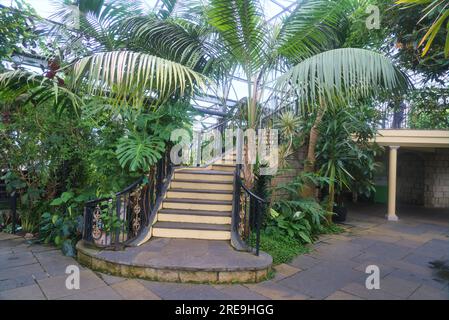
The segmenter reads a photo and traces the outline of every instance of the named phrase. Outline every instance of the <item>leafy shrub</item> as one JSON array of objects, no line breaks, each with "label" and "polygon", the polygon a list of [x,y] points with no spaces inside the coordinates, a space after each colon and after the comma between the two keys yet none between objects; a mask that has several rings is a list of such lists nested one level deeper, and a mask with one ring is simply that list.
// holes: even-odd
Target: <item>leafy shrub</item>
[{"label": "leafy shrub", "polygon": [[50,204],[56,208],[54,213],[46,212],[41,216],[40,225],[40,230],[39,234],[40,240],[47,244],[51,243],[54,244],[61,249],[64,254],[68,256],[75,256],[76,253],[75,248],[76,243],[81,237],[83,220],[80,208],[86,199],[85,196],[81,196],[75,197],[74,192],[64,192],[60,197],[55,199]]},{"label": "leafy shrub", "polygon": [[321,222],[325,219],[325,212],[317,202],[311,199],[303,199],[299,200],[282,200],[275,202],[270,211],[270,218],[267,222],[267,231],[269,232],[274,228],[278,229],[280,233],[299,240],[305,243],[312,243],[314,236],[322,230],[322,226]]},{"label": "leafy shrub", "polygon": [[290,262],[295,256],[306,253],[310,250],[302,244],[299,240],[295,239],[284,234],[267,230],[262,230],[260,236],[260,250],[261,250],[271,255],[273,259],[273,264],[278,265],[276,264],[286,263]]}]

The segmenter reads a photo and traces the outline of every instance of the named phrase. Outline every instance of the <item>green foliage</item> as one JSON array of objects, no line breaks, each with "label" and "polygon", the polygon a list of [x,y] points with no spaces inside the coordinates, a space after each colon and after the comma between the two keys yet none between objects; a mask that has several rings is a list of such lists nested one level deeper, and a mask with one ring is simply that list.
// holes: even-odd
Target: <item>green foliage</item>
[{"label": "green foliage", "polygon": [[296,239],[292,238],[281,233],[277,233],[269,232],[262,230],[260,236],[260,250],[261,250],[271,255],[273,259],[273,264],[276,265],[290,262],[294,258],[300,254],[308,253],[309,249],[300,241]]},{"label": "green foliage", "polygon": [[136,171],[145,172],[161,158],[165,148],[165,143],[158,137],[152,137],[145,134],[141,134],[133,132],[126,137],[119,139],[117,147],[117,157],[122,167],[129,167],[130,171]]},{"label": "green foliage", "polygon": [[411,92],[409,97],[410,105],[408,116],[408,120],[410,128],[419,129],[449,129],[449,103],[448,105],[449,92],[447,88],[443,88],[429,87],[430,88],[417,89]]},{"label": "green foliage", "polygon": [[72,256],[76,255],[75,245],[81,237],[83,220],[82,215],[82,207],[87,197],[84,195],[75,196],[74,192],[63,192],[60,197],[54,199],[50,204],[54,209],[50,212],[44,212],[40,218],[39,231],[39,236],[40,240],[47,244],[53,244],[62,249],[62,251],[65,255]]},{"label": "green foliage", "polygon": [[0,59],[9,59],[13,53],[18,53],[26,51],[33,53],[35,48],[37,48],[39,40],[35,30],[35,26],[33,21],[26,16],[28,16],[35,13],[30,5],[21,0],[13,0],[11,6],[15,9],[5,8],[0,8],[0,43],[2,44],[0,47]]},{"label": "green foliage", "polygon": [[[436,35],[430,48],[426,55],[422,56],[423,47],[419,44],[435,20],[440,17],[440,8],[426,5],[427,0],[412,8],[406,8],[402,5],[396,5],[394,0],[366,0],[351,18],[350,30],[347,35],[344,46],[364,48],[383,52],[388,56],[396,61],[403,68],[419,73],[420,77],[415,77],[416,81],[425,85],[430,81],[436,81],[444,85],[447,81],[447,73],[449,69],[449,61],[444,55],[447,28],[441,28]],[[366,25],[366,19],[369,15],[365,12],[367,5],[374,5],[379,8],[381,21],[379,29],[367,30]],[[429,9],[436,8],[431,12],[425,13],[425,8]],[[437,1],[442,5],[448,1]]]},{"label": "green foliage", "polygon": [[313,185],[318,186],[328,183],[329,179],[321,176],[315,173],[309,173],[304,171],[299,173],[296,177],[287,183],[277,185],[274,189],[277,191],[285,191],[289,193],[288,199],[296,199],[301,193],[308,183]]},{"label": "green foliage", "polygon": [[374,189],[373,180],[376,167],[375,157],[380,151],[377,146],[368,142],[375,134],[374,123],[374,119],[370,119],[370,109],[363,106],[350,108],[334,107],[328,109],[319,127],[320,133],[320,138],[317,145],[317,163],[319,170],[319,174],[324,177],[328,178],[328,187],[329,197],[327,210],[332,211],[335,193],[340,194],[344,189],[358,192],[362,192],[369,196]]},{"label": "green foliage", "polygon": [[288,90],[297,95],[303,111],[313,111],[317,104],[332,105],[342,101],[346,102],[356,100],[362,97],[371,97],[385,90],[392,91],[404,90],[410,85],[407,76],[394,66],[389,59],[378,53],[363,49],[353,48],[341,48],[319,53],[300,62],[283,75],[277,79],[277,86],[282,89]]},{"label": "green foliage", "polygon": [[[449,19],[449,11],[448,7],[449,3],[447,0],[397,0],[396,3],[405,5],[409,7],[421,6],[425,5],[425,8],[423,10],[423,17],[429,17],[433,19],[432,23],[423,37],[420,41],[419,45],[426,43],[423,49],[423,57],[428,52],[434,40],[439,34],[440,30],[448,29],[443,26]],[[445,58],[449,58],[449,30],[446,30],[447,34],[444,49]]]},{"label": "green foliage", "polygon": [[276,201],[271,209],[266,229],[267,232],[279,232],[285,235],[298,240],[304,243],[312,243],[314,236],[320,232],[322,222],[325,217],[325,212],[317,202],[311,199],[303,199],[299,200],[282,200]]}]

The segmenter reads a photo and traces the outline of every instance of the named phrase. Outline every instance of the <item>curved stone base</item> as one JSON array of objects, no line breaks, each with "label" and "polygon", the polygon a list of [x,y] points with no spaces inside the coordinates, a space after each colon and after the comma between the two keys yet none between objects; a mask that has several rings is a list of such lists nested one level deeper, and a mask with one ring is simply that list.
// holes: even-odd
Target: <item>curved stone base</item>
[{"label": "curved stone base", "polygon": [[118,276],[160,281],[175,282],[210,283],[245,283],[262,281],[266,279],[271,268],[272,260],[271,256],[262,252],[257,256],[250,253],[236,251],[225,241],[200,240],[184,239],[154,238],[141,246],[128,248],[122,251],[111,251],[92,248],[86,245],[81,240],[77,245],[79,262],[83,265],[94,270]]}]

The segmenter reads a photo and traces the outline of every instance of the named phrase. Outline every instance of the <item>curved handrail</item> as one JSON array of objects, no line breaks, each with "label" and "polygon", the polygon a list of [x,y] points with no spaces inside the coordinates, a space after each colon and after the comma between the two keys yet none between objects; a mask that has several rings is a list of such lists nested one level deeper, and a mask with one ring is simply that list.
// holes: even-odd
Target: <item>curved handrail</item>
[{"label": "curved handrail", "polygon": [[138,246],[147,241],[151,233],[151,229],[155,219],[164,199],[164,196],[168,190],[172,179],[174,175],[175,167],[170,165],[168,168],[168,170],[165,181],[163,183],[160,190],[160,196],[158,196],[151,210],[150,209],[147,225],[143,229],[140,234],[130,241],[127,242],[126,245],[131,246]]},{"label": "curved handrail", "polygon": [[134,182],[112,196],[95,199],[85,202],[84,211],[84,222],[82,239],[87,243],[97,247],[118,249],[136,241],[147,228],[151,221],[152,214],[156,205],[164,195],[165,191],[162,193],[164,181],[169,173],[169,163],[165,161],[166,153],[158,162],[149,179],[144,184],[144,176],[140,177]]},{"label": "curved handrail", "polygon": [[[245,191],[247,193],[252,197],[259,201],[260,202],[264,203],[268,203],[269,202],[265,200],[260,197],[250,190],[242,183],[241,186]],[[239,179],[241,180],[240,176]]]},{"label": "curved handrail", "polygon": [[90,200],[85,202],[85,206],[91,205],[92,204],[96,204],[97,202],[101,202],[105,201],[110,200],[113,198],[111,197],[105,197],[101,198],[98,198]]},{"label": "curved handrail", "polygon": [[255,232],[255,254],[259,256],[260,238],[260,231],[261,227],[263,210],[268,202],[257,195],[246,186],[244,184],[240,176],[240,171],[241,165],[237,163],[234,175],[234,187],[232,211],[232,223],[231,244],[238,250],[250,250],[251,246],[252,238],[251,234]]},{"label": "curved handrail", "polygon": [[[123,194],[128,192],[133,189],[142,182],[143,178],[144,177],[140,177],[140,178],[128,186],[123,189],[122,191],[115,193],[115,196],[119,196]],[[102,198],[96,198],[85,202],[85,205],[89,205],[108,200],[110,200],[113,198],[111,197],[104,197]]]},{"label": "curved handrail", "polygon": [[116,193],[116,194],[114,195],[119,196],[123,194],[127,193],[133,189],[137,186],[142,183],[144,177],[140,177],[139,179],[121,191]]}]

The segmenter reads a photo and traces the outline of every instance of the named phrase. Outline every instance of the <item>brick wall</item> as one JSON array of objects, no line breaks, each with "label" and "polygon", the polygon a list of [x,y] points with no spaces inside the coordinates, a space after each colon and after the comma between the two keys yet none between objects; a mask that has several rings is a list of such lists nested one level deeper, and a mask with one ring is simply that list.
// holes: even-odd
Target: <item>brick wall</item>
[{"label": "brick wall", "polygon": [[430,153],[425,155],[426,159],[425,163],[424,196],[424,204],[426,207],[449,208],[449,149],[437,149],[435,153]]},{"label": "brick wall", "polygon": [[[289,156],[287,160],[289,164],[288,168],[278,170],[277,174],[271,181],[271,187],[277,186],[281,184],[285,184],[292,180],[303,170],[303,166],[306,153],[305,148],[301,148],[296,151],[290,156]],[[287,198],[289,193],[283,190],[278,190],[274,196],[273,199]]]}]

